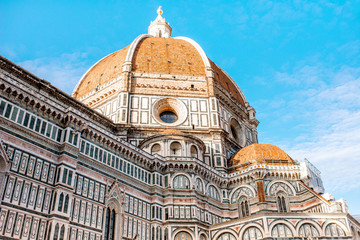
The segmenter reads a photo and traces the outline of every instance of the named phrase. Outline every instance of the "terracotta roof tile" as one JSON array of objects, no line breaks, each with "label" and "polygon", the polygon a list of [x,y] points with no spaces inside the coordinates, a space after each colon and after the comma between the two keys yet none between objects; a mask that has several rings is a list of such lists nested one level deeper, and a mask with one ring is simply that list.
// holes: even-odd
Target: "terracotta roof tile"
[{"label": "terracotta roof tile", "polygon": [[232,171],[236,170],[240,170],[250,165],[255,164],[281,165],[291,165],[296,163],[291,159],[283,150],[276,146],[271,144],[260,144],[254,143],[241,149],[231,158],[229,163],[229,167]]},{"label": "terracotta roof tile", "polygon": [[182,75],[195,76],[205,76],[205,66],[200,55],[194,46],[185,40],[169,38],[160,38],[152,37],[143,39],[136,48],[133,59],[133,72],[166,74]]},{"label": "terracotta roof tile", "polygon": [[102,85],[116,78],[121,75],[122,71],[122,67],[124,62],[130,45],[126,47],[107,56],[94,65],[87,73],[82,79],[81,83],[78,86],[76,94],[73,96],[78,99],[83,96],[95,89],[96,89],[97,85]]}]

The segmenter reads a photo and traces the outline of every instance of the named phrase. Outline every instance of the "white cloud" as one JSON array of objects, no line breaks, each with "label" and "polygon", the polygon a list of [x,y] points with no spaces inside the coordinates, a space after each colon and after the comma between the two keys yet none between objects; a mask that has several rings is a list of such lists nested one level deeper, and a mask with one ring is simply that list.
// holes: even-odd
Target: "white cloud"
[{"label": "white cloud", "polygon": [[331,191],[345,192],[359,188],[360,174],[359,162],[360,156],[360,111],[358,112],[352,113],[335,123],[325,132],[318,136],[316,134],[312,134],[312,136],[303,136],[302,141],[293,145],[290,143],[285,147],[287,152],[294,158],[299,159],[306,157],[318,167],[322,173],[323,180],[328,191],[333,192]]},{"label": "white cloud", "polygon": [[61,56],[52,58],[48,57],[25,61],[18,64],[30,72],[52,83],[53,85],[69,94],[71,94],[78,81],[80,80],[81,76],[85,73],[89,66],[85,65],[86,59],[86,54],[77,52],[70,54],[62,54]]},{"label": "white cloud", "polygon": [[[275,74],[275,77],[281,82],[289,80],[296,86],[302,86],[286,94],[287,99],[285,107],[286,111],[284,118],[288,117],[297,118],[298,127],[305,130],[292,141],[280,143],[289,155],[297,159],[307,158],[317,166],[323,174],[322,174],[327,191],[346,192],[355,189],[360,189],[360,167],[358,167],[360,156],[360,68],[351,68],[347,66],[343,66],[336,72],[323,67],[311,67],[305,66],[290,74],[288,73]],[[306,80],[310,75],[314,80]]]}]

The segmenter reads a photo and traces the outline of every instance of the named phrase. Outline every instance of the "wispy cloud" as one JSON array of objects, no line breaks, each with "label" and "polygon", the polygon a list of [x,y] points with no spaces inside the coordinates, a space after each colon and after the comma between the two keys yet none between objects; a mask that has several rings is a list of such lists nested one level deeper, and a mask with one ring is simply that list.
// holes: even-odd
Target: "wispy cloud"
[{"label": "wispy cloud", "polygon": [[77,52],[75,53],[67,54],[63,54],[58,57],[47,57],[24,61],[19,63],[20,66],[33,73],[39,77],[44,79],[52,83],[53,85],[69,94],[71,94],[75,86],[80,79],[83,74],[85,73],[89,66],[86,63],[86,54]]},{"label": "wispy cloud", "polygon": [[[302,128],[301,134],[291,141],[283,142],[279,142],[287,151],[291,155],[295,158],[300,159],[307,157],[323,172],[323,176],[327,189],[331,191],[349,191],[353,189],[360,189],[360,169],[358,166],[360,155],[360,68],[353,68],[346,66],[342,66],[338,71],[334,71],[321,66],[306,66],[299,68],[291,74],[277,72],[274,78],[280,82],[285,82],[296,86],[295,90],[288,92],[282,96],[286,100],[282,106],[285,109],[278,114],[283,114],[283,119],[285,122],[287,116],[296,124],[295,128]],[[293,118],[298,118],[295,122]]]}]

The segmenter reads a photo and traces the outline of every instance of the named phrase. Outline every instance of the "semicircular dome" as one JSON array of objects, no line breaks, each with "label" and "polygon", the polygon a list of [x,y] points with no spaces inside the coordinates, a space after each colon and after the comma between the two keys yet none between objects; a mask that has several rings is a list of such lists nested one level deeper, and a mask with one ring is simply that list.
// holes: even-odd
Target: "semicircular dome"
[{"label": "semicircular dome", "polygon": [[129,49],[130,45],[111,54],[110,54],[99,61],[90,68],[83,76],[75,88],[72,96],[78,99],[90,92],[94,90],[99,86],[103,85],[117,78],[121,75],[122,71],[122,67],[124,63],[127,53]]},{"label": "semicircular dome", "polygon": [[245,99],[238,87],[226,72],[199,52],[200,50],[203,54],[201,47],[191,40],[186,38],[172,38],[154,37],[147,35],[140,35],[140,41],[135,41],[130,45],[105,57],[92,66],[84,75],[76,86],[72,95],[77,99],[81,98],[92,92],[97,91],[98,88],[111,82],[119,80],[123,72],[127,57],[131,56],[131,67],[130,72],[135,73],[158,74],[180,76],[201,77],[206,78],[206,66],[210,62],[210,67],[214,74],[214,80],[218,83],[238,101],[241,105],[245,106]]},{"label": "semicircular dome", "polygon": [[254,143],[241,149],[235,154],[231,158],[229,164],[229,168],[230,172],[241,170],[251,165],[256,164],[279,165],[291,165],[295,164],[295,161],[281,149],[275,145],[269,144],[260,144]]}]

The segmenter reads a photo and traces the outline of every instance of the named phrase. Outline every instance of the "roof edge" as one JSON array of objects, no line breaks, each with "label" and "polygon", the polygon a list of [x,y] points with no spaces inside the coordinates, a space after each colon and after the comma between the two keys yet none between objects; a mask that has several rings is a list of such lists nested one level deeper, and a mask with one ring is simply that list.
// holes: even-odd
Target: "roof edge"
[{"label": "roof edge", "polygon": [[174,39],[178,39],[183,40],[188,42],[192,45],[193,45],[200,55],[204,63],[206,69],[207,68],[211,68],[210,62],[207,56],[202,48],[197,42],[190,38],[186,37],[178,36],[180,37],[174,37]]},{"label": "roof edge", "polygon": [[126,64],[132,64],[133,57],[135,52],[136,48],[140,42],[144,39],[152,36],[148,34],[141,34],[132,42],[130,46],[126,57],[124,62],[124,66]]},{"label": "roof edge", "polygon": [[244,101],[245,106],[248,107],[245,105],[248,105],[248,102],[245,96],[242,91],[238,85],[228,73],[214,62],[213,62],[230,80],[234,85],[238,91],[240,95]]}]

